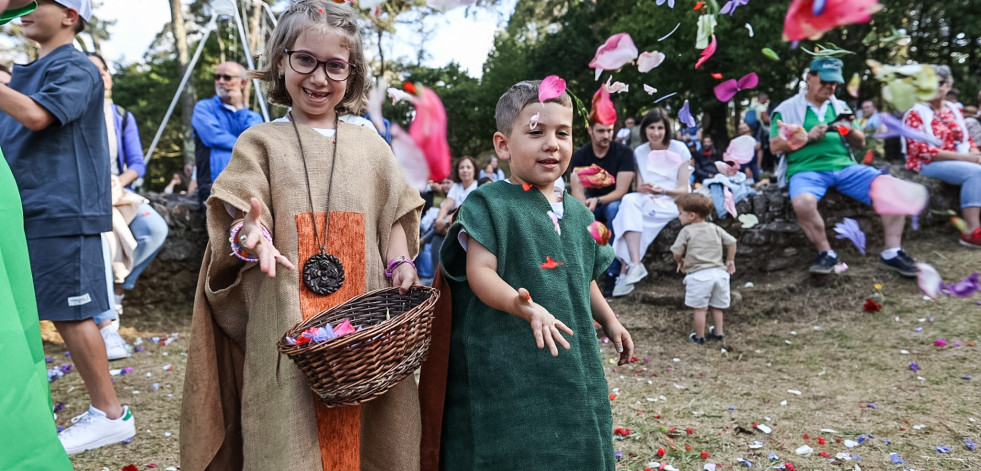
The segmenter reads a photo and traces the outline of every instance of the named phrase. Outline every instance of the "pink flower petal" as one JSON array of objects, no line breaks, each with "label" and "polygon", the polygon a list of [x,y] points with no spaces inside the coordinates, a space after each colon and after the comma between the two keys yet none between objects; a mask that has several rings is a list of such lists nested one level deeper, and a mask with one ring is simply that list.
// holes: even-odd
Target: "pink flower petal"
[{"label": "pink flower petal", "polygon": [[447,133],[446,129],[447,121],[445,110],[442,103],[436,93],[429,88],[421,87],[422,89],[415,101],[416,116],[410,125],[409,133],[415,143],[423,152],[430,171],[430,180],[441,181],[450,175],[450,152],[446,137]]},{"label": "pink flower petal", "polygon": [[738,171],[738,167],[731,165],[726,162],[722,161],[716,161],[714,163],[718,172],[727,176],[730,177],[734,176]]},{"label": "pink flower petal", "polygon": [[878,177],[872,182],[870,192],[874,210],[879,214],[889,214],[913,216],[919,214],[926,206],[929,196],[928,191],[923,185],[906,181],[887,175],[883,175]]},{"label": "pink flower petal", "polygon": [[598,48],[594,57],[589,64],[589,68],[607,70],[616,70],[637,58],[639,52],[628,33],[618,33],[608,38],[605,43]]},{"label": "pink flower petal", "polygon": [[723,156],[723,160],[735,162],[739,164],[745,164],[751,162],[755,156],[756,140],[750,136],[739,136],[730,141],[728,147]]},{"label": "pink flower petal", "polygon": [[695,69],[697,69],[715,53],[717,46],[717,41],[714,33],[708,46],[702,51],[700,59],[695,63]]},{"label": "pink flower petal", "polygon": [[813,0],[793,0],[787,12],[784,23],[783,41],[795,41],[810,38],[814,38],[838,26],[857,23],[866,23],[870,21],[872,14],[880,10],[881,6],[877,0],[827,0],[824,10],[820,15],[815,15],[813,9]]},{"label": "pink flower petal", "polygon": [[808,140],[808,136],[806,130],[801,125],[784,123],[780,120],[778,120],[778,137],[786,141],[792,150],[798,150],[806,144]]},{"label": "pink flower petal", "polygon": [[355,332],[356,330],[352,325],[349,319],[344,319],[343,323],[342,323],[333,329],[333,333],[338,337],[344,335]]},{"label": "pink flower petal", "polygon": [[732,215],[734,218],[738,217],[733,194],[731,192],[728,187],[723,187],[724,193],[724,207],[728,213]]},{"label": "pink flower petal", "polygon": [[643,88],[644,90],[647,94],[652,95],[657,92],[657,89],[649,85],[645,84],[644,83]]},{"label": "pink flower petal", "polygon": [[539,86],[538,96],[541,103],[544,103],[549,100],[560,96],[566,91],[566,81],[558,76],[556,75],[549,75],[543,79]]},{"label": "pink flower petal", "polygon": [[638,69],[640,73],[645,73],[659,66],[664,60],[666,56],[663,52],[653,51],[645,51],[640,54],[637,60]]},{"label": "pink flower petal", "polygon": [[931,265],[924,263],[917,263],[916,265],[918,269],[917,278],[917,282],[918,286],[924,294],[931,298],[936,298],[939,296],[943,281],[938,272]]},{"label": "pink flower petal", "polygon": [[592,107],[590,115],[590,121],[605,125],[613,125],[617,119],[617,112],[608,92],[605,85],[601,85],[599,89],[594,94],[592,101]]}]

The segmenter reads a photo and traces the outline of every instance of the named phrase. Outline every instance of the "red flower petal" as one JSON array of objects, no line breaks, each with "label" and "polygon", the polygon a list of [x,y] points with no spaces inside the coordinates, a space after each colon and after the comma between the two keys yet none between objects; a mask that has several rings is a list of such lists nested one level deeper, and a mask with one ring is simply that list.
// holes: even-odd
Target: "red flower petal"
[{"label": "red flower petal", "polygon": [[713,79],[720,80],[723,78],[723,74],[719,73],[712,73],[711,76]]},{"label": "red flower petal", "polygon": [[715,53],[717,47],[717,43],[715,35],[712,35],[711,40],[709,44],[702,52],[700,57],[695,65],[695,69],[697,69]]},{"label": "red flower petal", "polygon": [[130,464],[128,465],[123,467],[122,470],[123,471],[139,471],[139,469],[136,465],[132,464]]},{"label": "red flower petal", "polygon": [[411,94],[416,95],[417,93],[417,89],[415,85],[413,83],[409,82],[404,82],[403,87],[405,91]]},{"label": "red flower petal", "polygon": [[686,451],[690,451],[691,450],[691,446],[687,444],[685,444],[685,446],[684,446]]},{"label": "red flower petal", "polygon": [[703,450],[700,454],[701,459],[708,459],[709,457],[709,453],[704,451]]},{"label": "red flower petal", "polygon": [[561,265],[564,265],[564,262],[558,262],[549,256],[546,257],[546,262],[541,265],[541,268],[546,269],[553,269]]},{"label": "red flower petal", "polygon": [[694,434],[694,430],[692,427],[688,427],[687,429],[686,427],[686,432],[688,435],[692,435]]},{"label": "red flower petal", "polygon": [[615,395],[617,394],[610,394],[609,397],[610,400],[615,400],[617,396]]},{"label": "red flower petal", "polygon": [[705,5],[706,4],[702,1],[698,1],[694,7],[693,10],[696,11],[704,7]]},{"label": "red flower petal", "polygon": [[818,439],[818,443],[821,445],[827,444],[824,438],[823,437],[819,437]]},{"label": "red flower petal", "polygon": [[658,448],[657,453],[658,457],[662,457],[666,454],[666,450],[663,448]]},{"label": "red flower petal", "polygon": [[522,183],[522,187],[524,191],[528,191],[532,188],[532,184]]}]

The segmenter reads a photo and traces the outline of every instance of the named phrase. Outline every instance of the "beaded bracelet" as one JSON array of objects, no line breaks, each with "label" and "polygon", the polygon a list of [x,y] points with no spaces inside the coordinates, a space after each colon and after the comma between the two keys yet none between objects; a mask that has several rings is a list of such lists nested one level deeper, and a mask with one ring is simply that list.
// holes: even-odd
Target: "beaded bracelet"
[{"label": "beaded bracelet", "polygon": [[412,266],[413,270],[417,270],[415,265],[413,261],[407,257],[403,256],[399,256],[390,260],[387,267],[385,272],[386,278],[393,278],[394,270],[399,266],[406,263]]},{"label": "beaded bracelet", "polygon": [[[229,240],[232,250],[232,254],[242,260],[248,262],[255,262],[259,261],[258,257],[245,247],[242,240],[239,239],[239,234],[244,226],[244,222],[240,221],[233,225],[230,230],[229,236]],[[271,235],[265,227],[260,226],[263,236],[272,244],[273,240]]]}]

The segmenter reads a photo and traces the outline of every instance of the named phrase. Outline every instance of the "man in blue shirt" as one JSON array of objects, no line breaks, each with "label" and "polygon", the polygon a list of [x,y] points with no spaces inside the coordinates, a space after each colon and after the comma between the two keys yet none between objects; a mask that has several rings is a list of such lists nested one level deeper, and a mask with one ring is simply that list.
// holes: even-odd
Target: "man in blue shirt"
[{"label": "man in blue shirt", "polygon": [[210,195],[212,183],[226,166],[230,160],[233,148],[238,136],[248,128],[262,122],[262,117],[257,113],[246,108],[245,92],[248,81],[245,68],[236,62],[223,62],[217,66],[214,76],[216,96],[201,100],[195,105],[192,120],[195,137],[195,157],[199,200],[203,203]]}]

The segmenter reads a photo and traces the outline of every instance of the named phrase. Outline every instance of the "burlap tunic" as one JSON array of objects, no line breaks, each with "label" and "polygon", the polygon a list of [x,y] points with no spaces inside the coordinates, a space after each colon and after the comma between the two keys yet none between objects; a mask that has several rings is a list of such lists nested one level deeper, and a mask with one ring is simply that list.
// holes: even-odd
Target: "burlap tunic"
[{"label": "burlap tunic", "polygon": [[[306,183],[295,132],[291,123],[268,123],[252,127],[238,138],[230,163],[215,182],[207,207],[209,240],[198,281],[184,391],[180,438],[182,470],[243,468],[249,470],[299,469],[323,469],[313,394],[302,374],[286,356],[281,361],[275,344],[286,331],[302,319],[301,313],[339,303],[362,292],[391,285],[384,275],[390,228],[396,220],[403,225],[413,257],[418,246],[419,218],[423,202],[417,190],[410,187],[387,145],[373,129],[340,122],[336,168],[331,168],[333,138],[324,137],[308,126],[299,125],[311,180],[314,211],[319,213],[318,224],[323,235],[323,212],[328,209],[328,189],[331,172],[336,172],[329,200],[330,222],[328,251],[343,260],[347,278],[340,291],[324,297],[313,296],[300,281],[300,273],[278,267],[276,278],[268,278],[255,263],[246,263],[231,255],[228,232],[233,219],[225,205],[247,212],[250,197],[257,197],[262,204],[261,222],[273,234],[275,246],[299,268],[315,248]],[[415,385],[411,377],[385,395],[363,405],[361,412],[361,470],[418,469],[420,417]]]},{"label": "burlap tunic", "polygon": [[[441,251],[444,273],[450,281],[453,302],[452,329],[444,415],[442,468],[448,470],[613,470],[612,417],[600,352],[593,325],[590,304],[590,285],[609,265],[614,257],[610,247],[597,245],[586,229],[595,218],[583,205],[566,193],[560,236],[548,215],[550,204],[538,190],[524,191],[521,185],[497,182],[480,187],[466,199]],[[466,279],[466,255],[456,238],[461,228],[496,256],[498,264],[497,274],[513,288],[527,287],[533,299],[576,332],[568,338],[571,350],[559,349],[559,355],[553,358],[547,349],[537,349],[530,323],[507,313],[492,309],[475,296]],[[561,264],[550,268],[542,267],[550,257]]]}]

